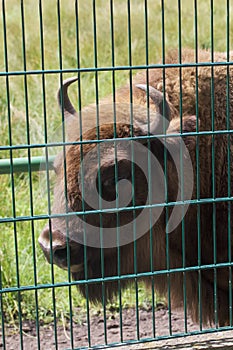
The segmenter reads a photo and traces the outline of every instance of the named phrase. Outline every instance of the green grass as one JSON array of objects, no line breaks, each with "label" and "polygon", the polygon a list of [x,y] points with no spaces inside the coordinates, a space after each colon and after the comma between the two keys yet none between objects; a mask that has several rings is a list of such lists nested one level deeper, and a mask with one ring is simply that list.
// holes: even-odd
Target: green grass
[{"label": "green grass", "polygon": [[[35,71],[43,69],[42,61],[44,61],[44,70],[76,69],[78,65],[76,39],[76,23],[74,1],[61,1],[60,11],[61,15],[61,28],[62,58],[59,57],[58,32],[57,1],[53,0],[43,1],[43,55],[41,48],[41,39],[40,20],[37,1],[24,0],[24,19],[26,60],[24,60],[20,0],[6,0],[6,24],[8,67],[8,72],[22,72],[25,68],[36,73],[27,75],[27,92],[25,88],[25,76],[16,73],[9,76],[9,101],[7,100],[5,76],[0,76],[0,128],[1,132],[0,145],[24,145],[30,138],[30,143],[43,143],[45,139],[45,120],[43,100],[42,76]],[[1,232],[0,237],[1,283],[4,289],[19,286],[30,286],[51,283],[51,268],[45,261],[37,242],[38,236],[44,224],[42,220],[33,222],[11,223],[0,223]],[[10,175],[1,176],[0,207],[0,218],[7,218],[15,215],[21,217],[48,213],[48,205],[45,180],[37,173],[32,173],[32,191],[30,192],[30,177],[26,174],[15,174],[13,179],[15,200],[13,200],[11,187],[12,181]],[[79,1],[79,59],[81,68],[95,66],[93,27],[92,0]],[[112,67],[112,58],[109,2],[104,0],[96,0],[98,67]],[[115,66],[129,65],[128,25],[127,0],[114,1],[114,26]],[[132,0],[131,5],[131,52],[133,65],[142,65],[146,64],[144,0]],[[161,60],[162,50],[162,21],[160,1],[148,0],[148,44],[149,64]],[[35,318],[35,290],[21,292],[19,297],[17,292],[4,293],[2,298],[6,321],[16,322],[18,315],[18,302],[20,297],[21,312],[24,318]],[[45,74],[46,90],[46,112],[48,141],[54,141],[54,133],[61,120],[56,100],[56,93],[59,82],[59,73]],[[165,49],[177,48],[179,44],[177,1],[166,0],[164,16],[165,20]],[[226,51],[226,1],[214,1],[214,50],[219,51]],[[182,2],[181,21],[181,46],[195,48],[193,0],[186,0]],[[198,48],[210,48],[211,43],[210,28],[210,10],[209,1],[198,0]],[[49,288],[38,291],[38,311],[40,320],[48,322],[53,319],[53,303],[52,292]],[[81,83],[82,107],[95,101],[95,73],[81,73]],[[57,316],[69,316],[69,289],[65,287],[55,289]],[[99,91],[99,99],[112,92],[112,73],[108,71],[98,73]],[[0,72],[6,72],[2,9],[0,13]],[[135,306],[135,295],[133,288],[125,291],[122,297],[123,306]],[[72,302],[74,307],[82,307],[85,311],[86,303],[72,286]],[[123,85],[129,77],[129,71],[117,71],[115,75],[117,87]],[[67,280],[67,273],[54,266],[54,280],[63,282]],[[142,305],[151,299],[151,295],[140,286],[139,291],[139,304]],[[27,150],[18,149],[12,152],[13,157],[27,157]],[[0,150],[0,158],[9,158],[9,151]],[[36,148],[31,151],[31,155],[42,155],[42,149]],[[77,101],[77,91],[73,88],[70,96]],[[231,25],[230,45],[232,50],[233,29]],[[118,300],[113,303],[118,309]],[[9,124],[11,128],[11,142],[9,131]],[[27,121],[29,125],[29,133],[27,133]],[[64,78],[73,74],[64,74]],[[17,281],[17,268],[19,273],[19,278]],[[26,110],[26,100],[29,106]]]}]

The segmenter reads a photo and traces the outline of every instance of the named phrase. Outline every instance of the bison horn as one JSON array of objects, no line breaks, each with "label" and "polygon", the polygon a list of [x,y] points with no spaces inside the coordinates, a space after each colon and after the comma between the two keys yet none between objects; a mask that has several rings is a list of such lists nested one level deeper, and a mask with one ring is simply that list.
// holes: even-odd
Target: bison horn
[{"label": "bison horn", "polygon": [[[70,100],[67,93],[68,87],[74,82],[78,80],[78,77],[71,77],[73,78],[69,78],[64,81],[62,87],[58,89],[57,97],[59,106],[62,112],[64,111],[64,117],[65,119],[69,117],[70,116],[76,116],[77,114],[77,113]],[[62,100],[63,102],[63,103],[61,102]]]},{"label": "bison horn", "polygon": [[[164,129],[164,127],[166,131],[168,127],[170,122],[170,109],[168,104],[162,93],[153,87],[145,84],[137,84],[136,87],[146,92],[148,91],[149,92],[149,96],[152,100],[156,106],[158,106],[159,111],[153,119],[150,124],[150,133],[153,134],[162,134]],[[144,125],[140,127],[142,127],[143,131],[148,132],[148,125]]]}]

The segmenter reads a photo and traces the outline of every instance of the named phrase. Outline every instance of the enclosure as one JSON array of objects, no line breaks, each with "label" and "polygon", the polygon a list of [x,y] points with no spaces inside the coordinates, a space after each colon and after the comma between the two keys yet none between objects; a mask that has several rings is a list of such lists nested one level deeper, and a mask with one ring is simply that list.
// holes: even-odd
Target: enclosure
[{"label": "enclosure", "polygon": [[[194,334],[203,334],[232,330],[232,172],[233,166],[231,100],[232,36],[233,32],[232,17],[233,6],[231,0],[89,0],[85,1],[71,0],[1,0],[0,11],[0,83],[0,128],[1,132],[0,151],[0,229],[0,329],[2,349],[57,349],[108,348],[124,345],[128,349],[137,344],[144,348],[149,348],[151,342],[163,339],[182,338]],[[123,274],[120,267],[121,249],[116,243],[118,261],[116,274],[104,275],[103,249],[100,245],[101,263],[101,276],[76,280],[72,278],[69,247],[67,254],[68,264],[67,271],[47,262],[37,240],[46,224],[50,224],[50,249],[52,245],[51,221],[56,215],[51,208],[54,201],[53,189],[56,177],[53,164],[56,154],[63,153],[65,193],[67,192],[65,148],[76,144],[82,148],[89,144],[108,145],[110,140],[102,140],[98,135],[102,125],[98,118],[99,106],[107,95],[109,105],[115,106],[118,88],[128,85],[130,93],[129,116],[133,115],[133,85],[136,74],[145,74],[148,81],[151,70],[162,70],[163,112],[165,108],[168,85],[165,72],[169,69],[177,69],[177,94],[179,98],[179,132],[173,132],[171,138],[175,139],[187,136],[186,128],[182,129],[185,106],[184,92],[182,87],[183,71],[193,67],[194,73],[191,78],[195,87],[195,127],[190,134],[195,140],[211,138],[212,195],[207,198],[200,196],[200,170],[198,164],[200,153],[198,140],[194,149],[196,164],[192,167],[195,183],[193,197],[183,198],[173,202],[165,194],[163,208],[168,225],[170,208],[181,207],[181,218],[179,224],[181,228],[182,264],[177,267],[170,266],[170,238],[172,234],[166,227],[166,260],[164,269],[154,269],[151,257],[149,269],[141,271],[137,269],[137,239],[133,240],[133,273]],[[66,137],[69,126],[66,122],[64,107],[64,97],[60,90],[61,111],[58,107],[56,93],[69,77],[78,77],[78,81],[69,88],[69,95],[79,115],[78,124],[82,130],[82,112],[89,105],[94,106],[96,115],[91,126],[96,129],[96,142],[82,140],[82,131],[72,142]],[[202,67],[209,69],[211,90],[211,130],[200,130],[198,122],[199,114],[199,72]],[[187,226],[184,217],[189,205],[195,208],[196,217],[197,263],[190,266],[186,261],[185,245]],[[215,119],[215,73],[220,66],[225,70],[224,87],[226,121],[219,131]],[[201,217],[202,208],[210,204],[213,211],[211,239],[213,250],[211,263],[205,263],[205,252],[201,251],[203,232]],[[203,323],[202,307],[202,275],[206,271],[212,273],[214,277],[209,297],[214,299],[214,318],[212,323]],[[214,139],[219,137],[225,144],[226,155],[224,161],[228,172],[222,173],[226,186],[226,194],[218,197],[215,182],[215,169],[220,161],[214,156],[222,146],[215,147]],[[224,203],[228,216],[226,225],[227,259],[218,261],[219,242],[216,238],[219,218],[216,212],[219,203]],[[195,322],[190,319],[186,278],[193,270],[198,276],[198,314]],[[228,321],[224,324],[219,324],[221,296],[218,290],[219,273],[224,269],[228,271],[227,284]],[[178,274],[182,275],[182,302],[178,311],[172,304],[171,280]],[[92,302],[89,297],[90,289],[96,282],[102,287],[101,302]],[[161,296],[156,290],[155,276],[165,276],[167,282],[166,293]],[[105,289],[110,282],[117,283],[117,294],[109,302]],[[188,62],[182,59],[185,49],[194,49],[194,59]],[[147,135],[137,139],[149,143],[153,138],[148,125]],[[199,61],[199,50],[207,50],[208,60]],[[165,180],[169,171],[166,163],[168,157],[165,151],[163,155]],[[175,49],[177,62],[168,62],[169,52]],[[82,209],[73,211],[76,216],[84,217],[87,213]],[[89,261],[84,247],[84,263],[86,272]],[[149,256],[152,255],[152,227],[151,223]],[[72,214],[67,206],[62,213],[65,218]],[[142,205],[140,209],[157,207],[154,201],[149,205]],[[158,138],[167,139],[164,126]],[[105,213],[101,206],[95,213],[100,216]],[[146,102],[149,126],[150,103]],[[114,111],[111,122],[116,127],[116,116]],[[146,276],[150,282],[146,289],[143,281]],[[119,212],[127,206],[107,210]],[[184,181],[184,174],[181,168],[181,189]],[[84,297],[77,287],[84,287]],[[125,288],[124,281],[131,281],[130,285]],[[145,94],[149,102],[149,87]],[[136,236],[136,226],[135,220],[133,232]],[[132,203],[131,212],[137,207]],[[182,150],[178,158],[182,162]],[[131,142],[135,135],[128,138]]]}]

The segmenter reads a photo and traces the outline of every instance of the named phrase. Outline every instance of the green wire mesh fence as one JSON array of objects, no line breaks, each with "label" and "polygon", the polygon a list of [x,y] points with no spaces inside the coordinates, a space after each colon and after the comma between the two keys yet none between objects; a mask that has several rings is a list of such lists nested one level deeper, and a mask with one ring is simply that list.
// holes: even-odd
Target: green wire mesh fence
[{"label": "green wire mesh fence", "polygon": [[[1,132],[0,155],[1,202],[0,215],[0,331],[2,348],[63,349],[104,348],[142,343],[145,348],[150,341],[232,329],[232,177],[233,173],[232,150],[232,108],[233,104],[232,73],[232,5],[230,1],[198,0],[141,0],[33,1],[1,0],[0,59],[0,124]],[[174,302],[183,308],[173,318]]]}]

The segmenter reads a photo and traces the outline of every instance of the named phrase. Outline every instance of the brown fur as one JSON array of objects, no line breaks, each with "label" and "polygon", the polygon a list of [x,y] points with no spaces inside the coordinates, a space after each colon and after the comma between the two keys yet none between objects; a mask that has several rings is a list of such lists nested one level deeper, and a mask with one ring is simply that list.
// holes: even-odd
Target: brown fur
[{"label": "brown fur", "polygon": [[[194,204],[190,205],[183,221],[184,233],[181,224],[168,236],[168,247],[167,247],[165,231],[166,215],[165,210],[153,228],[151,241],[149,232],[136,241],[136,258],[134,243],[119,247],[120,255],[116,248],[104,249],[104,277],[146,272],[202,265],[229,262],[229,249],[233,249],[228,244],[228,225],[233,230],[233,208],[225,200],[212,204],[211,198],[223,198],[233,194],[228,192],[228,170],[227,153],[228,141],[232,145],[232,137],[222,134],[213,136],[207,135],[199,135],[197,140],[195,136],[184,136],[184,142],[188,148],[194,169],[194,186],[192,199],[210,199],[208,203]],[[219,65],[215,67],[206,66],[181,68],[181,82],[179,78],[180,69],[175,67],[166,68],[164,82],[162,69],[150,69],[148,84],[161,91],[166,90],[166,98],[170,106],[172,119],[167,133],[173,133],[180,130],[180,108],[182,102],[182,124],[183,132],[196,132],[196,124],[194,116],[198,116],[200,131],[212,131],[212,116],[214,116],[214,130],[226,130],[227,100],[226,96],[227,82],[227,67]],[[219,267],[191,271],[160,274],[154,276],[155,287],[158,293],[167,296],[169,285],[172,301],[175,306],[181,306],[184,302],[184,288],[186,292],[186,299],[188,310],[194,320],[198,320],[200,306],[202,310],[202,321],[205,323],[218,321],[220,325],[229,324],[229,280],[232,276],[229,268]],[[67,152],[67,190],[69,207],[75,211],[82,210],[81,193],[77,190],[80,159],[80,146],[72,145]],[[75,280],[103,277],[101,267],[101,252],[98,248],[86,247],[87,265],[87,277],[83,271],[72,274]],[[101,300],[104,289],[106,298],[110,298],[118,292],[118,282],[106,282],[104,288],[101,283],[88,284],[88,296],[93,300]],[[111,110],[107,111],[104,105],[112,103],[111,97],[102,100],[100,110],[100,118],[107,123],[100,128],[100,139],[109,139],[114,137]],[[64,179],[61,159],[55,163],[58,175],[55,190],[55,198],[54,213],[59,212],[64,204],[63,183]],[[173,162],[168,157],[168,201],[175,201],[177,193],[177,178]],[[145,73],[140,73],[133,80],[133,104],[147,107],[146,94],[134,86],[139,83],[146,83]],[[143,204],[147,186],[140,172],[137,168],[135,174],[135,192],[136,204]],[[129,113],[122,111],[126,122],[117,126],[117,137],[130,137]],[[76,259],[77,263],[82,263],[84,258],[84,247],[71,241],[72,262]],[[127,85],[116,92],[116,103],[128,105],[130,101],[130,91]],[[233,128],[232,116],[233,100],[233,91],[232,68],[229,66],[229,102],[230,128]],[[163,146],[157,139],[151,142],[151,149],[163,167]],[[83,119],[87,124],[87,129],[92,126],[96,108],[92,106],[85,109]],[[195,62],[193,50],[183,50],[182,62]],[[171,51],[167,57],[167,64],[178,63],[177,51]],[[103,226],[115,224],[116,217],[103,214]],[[199,62],[210,61],[210,53],[206,51],[199,51]],[[125,222],[133,218],[132,213],[120,212],[120,222]],[[86,220],[99,226],[99,215],[87,215]],[[96,130],[92,129],[84,135],[84,139],[96,140]],[[95,145],[87,144],[83,146],[83,155],[87,154]],[[224,54],[215,53],[215,61],[223,61],[227,59]],[[120,171],[125,172],[128,166],[123,160],[119,167]],[[134,130],[134,136],[143,135],[139,128]],[[121,288],[130,282],[125,279],[121,281]],[[157,109],[150,98],[150,110]],[[81,292],[86,293],[86,285],[80,285]],[[143,278],[150,287],[151,277]],[[230,176],[233,176],[232,150]],[[198,110],[196,106],[196,89],[198,93]],[[167,263],[167,248],[169,252],[169,267]],[[199,175],[199,186],[197,186],[197,171]],[[199,155],[197,164],[196,152],[197,147]],[[74,131],[70,139],[76,139]],[[175,143],[175,137],[167,141]],[[210,99],[212,88],[214,100]],[[150,260],[151,243],[153,255]],[[41,241],[46,240],[43,232]],[[108,191],[102,195],[109,197]],[[227,222],[231,213],[231,223]],[[214,163],[211,161],[214,150]],[[216,256],[214,256],[214,247],[216,247]],[[107,169],[103,166],[102,174]],[[212,181],[213,175],[214,170],[214,186]],[[52,237],[56,239],[56,231]],[[182,100],[180,93],[182,86]],[[48,252],[44,249],[48,258]]]}]

